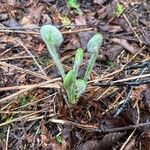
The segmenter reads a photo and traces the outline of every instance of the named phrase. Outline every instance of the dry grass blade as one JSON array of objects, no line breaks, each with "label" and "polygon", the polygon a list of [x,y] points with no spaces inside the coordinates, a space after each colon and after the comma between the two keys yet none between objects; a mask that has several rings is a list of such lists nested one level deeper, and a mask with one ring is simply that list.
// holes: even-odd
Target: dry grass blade
[{"label": "dry grass blade", "polygon": [[[43,110],[36,111],[34,112],[20,117],[12,119],[13,120],[8,120],[2,123],[0,123],[0,127],[2,127],[2,126],[10,124],[14,122],[21,121],[23,119],[29,119],[31,116],[33,120],[34,117],[38,117],[36,116],[35,115],[41,112],[44,112],[45,109],[41,109]],[[41,118],[41,117],[40,116],[40,118]]]},{"label": "dry grass blade", "polygon": [[45,80],[48,80],[51,79],[43,75],[39,74],[35,72],[33,72],[29,70],[18,67],[14,65],[9,64],[5,62],[0,61],[0,65],[2,66],[9,67],[13,69],[15,69],[21,72],[27,73],[34,76]]},{"label": "dry grass blade", "polygon": [[[59,93],[55,93],[53,94],[48,96],[40,99],[36,101],[30,102],[22,106],[16,107],[12,109],[12,111],[17,110],[21,108],[23,108],[29,106],[34,105],[39,102],[49,99],[51,97],[56,95],[57,94]],[[50,103],[54,102],[52,101],[54,100],[49,100]],[[1,109],[4,110],[4,109],[5,108]]]},{"label": "dry grass blade", "polygon": [[47,84],[50,83],[60,80],[60,78],[55,78],[57,79],[53,79],[48,81],[42,82],[40,83],[35,85],[31,85],[31,86],[25,89],[23,89],[19,91],[8,96],[1,99],[0,98],[0,103],[5,103],[11,100],[17,96],[23,93],[34,89]]},{"label": "dry grass blade", "polygon": [[36,116],[34,115],[38,113],[37,112],[35,113],[31,113],[17,118],[10,120],[9,120],[5,122],[0,124],[0,127],[11,124],[12,123],[20,121],[23,119],[26,119],[28,121],[32,121],[42,119],[45,117],[52,117],[55,115],[53,114],[49,115],[45,116],[45,115],[40,116]]},{"label": "dry grass blade", "polygon": [[8,147],[9,143],[8,145],[9,141],[9,135],[10,131],[10,127],[9,125],[7,132],[6,145],[5,150],[8,150]]},{"label": "dry grass blade", "polygon": [[[6,87],[2,87],[1,86],[0,91],[4,91],[15,90],[24,89],[28,88],[32,86],[36,86],[37,85],[38,86],[40,84],[33,84],[29,85],[22,85],[18,86]],[[52,83],[50,84],[49,82],[48,84],[40,86],[39,88],[54,88],[59,89],[60,87],[61,86],[57,83]]]},{"label": "dry grass blade", "polygon": [[0,113],[3,114],[20,114],[18,113],[23,114],[35,113],[35,111],[1,111]]},{"label": "dry grass blade", "polygon": [[97,82],[108,78],[109,77],[119,73],[122,72],[125,67],[136,57],[145,49],[145,46],[144,46],[132,56],[130,60],[126,62],[126,63],[122,68],[111,73],[106,75],[103,75],[103,76],[96,79],[92,81],[89,82]]}]

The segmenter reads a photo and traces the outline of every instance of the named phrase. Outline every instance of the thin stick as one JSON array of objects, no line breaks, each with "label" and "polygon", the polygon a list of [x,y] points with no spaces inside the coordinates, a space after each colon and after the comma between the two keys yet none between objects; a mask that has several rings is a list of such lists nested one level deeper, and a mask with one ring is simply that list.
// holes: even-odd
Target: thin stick
[{"label": "thin stick", "polygon": [[120,87],[125,86],[138,86],[146,84],[150,84],[150,80],[144,80],[136,82],[130,81],[132,82],[125,82],[113,83],[111,83],[115,81],[103,83],[98,83],[92,85],[94,86],[103,87],[116,86],[122,86]]},{"label": "thin stick", "polygon": [[18,40],[17,42],[19,42],[19,43],[26,51],[33,59],[35,63],[38,67],[43,75],[46,76],[47,76],[45,72],[44,71],[35,58],[35,57],[28,49],[22,42],[23,41]]},{"label": "thin stick", "polygon": [[84,32],[92,30],[94,30],[94,28],[83,28],[85,29],[81,29],[70,31],[63,31],[60,33],[65,34],[69,34],[73,33]]},{"label": "thin stick", "polygon": [[55,118],[49,120],[50,122],[63,124],[70,125],[83,129],[92,131],[92,132],[107,133],[115,132],[119,132],[127,130],[132,130],[130,129],[138,128],[150,125],[150,122],[142,123],[134,125],[131,125],[123,127],[116,128],[104,129],[105,130],[98,128],[97,128],[93,126],[85,125],[80,124],[82,123],[77,123],[69,121],[58,119],[53,119]]},{"label": "thin stick", "polygon": [[[13,30],[8,30],[0,29],[0,32],[12,33],[16,33],[29,34],[40,35],[40,33],[38,32],[25,31]],[[94,30],[93,28],[83,28],[85,29],[81,29],[70,31],[63,31],[60,33],[65,34],[70,34],[74,33],[83,32],[87,31]]]},{"label": "thin stick", "polygon": [[7,49],[3,52],[0,54],[0,58],[1,57],[12,49],[13,48],[8,48],[10,49]]},{"label": "thin stick", "polygon": [[31,29],[29,30],[40,29],[41,27],[42,26],[38,26],[24,27],[8,27],[2,26],[4,27],[0,27],[0,30],[24,30]]},{"label": "thin stick", "polygon": [[12,30],[6,30],[2,29],[4,30],[0,30],[0,32],[13,33],[27,34],[32,34],[37,35],[41,34],[38,32],[30,32],[32,31],[28,32],[30,31],[26,31]]},{"label": "thin stick", "polygon": [[126,15],[123,13],[123,16],[129,25],[131,29],[140,43],[141,45],[142,43],[142,42],[137,34],[133,28]]},{"label": "thin stick", "polygon": [[33,58],[30,56],[13,56],[15,57],[11,56],[13,57],[1,58],[0,61],[3,61],[16,59],[20,59]]},{"label": "thin stick", "polygon": [[9,126],[7,131],[6,144],[5,150],[8,150],[8,146],[9,136],[10,130],[10,126]]},{"label": "thin stick", "polygon": [[142,79],[143,78],[150,77],[150,74],[146,74],[142,75],[131,77],[118,80],[114,81],[112,81],[112,84],[117,83],[124,82],[137,79]]},{"label": "thin stick", "polygon": [[[4,29],[4,30],[25,30],[25,29],[32,29],[33,30],[33,29],[40,29],[42,26],[30,26],[30,27],[23,26],[23,27],[6,27],[4,25],[0,24],[1,26],[0,26],[0,31],[1,29]],[[80,27],[81,28],[81,27],[84,27],[84,25],[76,25],[76,24],[71,24],[71,25],[55,25],[55,24],[52,25],[56,26],[57,28],[64,27],[64,26],[69,26],[70,27],[70,26],[73,26],[73,27]],[[2,27],[1,27],[2,26]]]},{"label": "thin stick", "polygon": [[[138,128],[150,125],[150,122],[142,123],[134,125],[124,126],[126,127],[115,128],[107,129],[103,130],[99,128],[97,128],[93,126],[85,125],[80,124],[82,123],[77,123],[69,121],[59,119],[55,119],[53,118],[48,120],[50,121],[50,122],[62,124],[71,125],[82,129],[89,130],[93,132],[105,133],[118,132],[124,131],[126,130],[130,130],[136,128]],[[14,122],[20,121],[25,118],[28,118],[27,121],[31,121],[41,119],[44,117],[50,117],[54,116],[53,114],[51,115],[45,116],[45,115],[37,117],[31,115],[34,115],[34,112],[33,114],[29,114],[21,117],[20,118],[16,118],[12,120],[7,120],[9,121],[0,124],[0,127],[6,125],[7,125]]]}]

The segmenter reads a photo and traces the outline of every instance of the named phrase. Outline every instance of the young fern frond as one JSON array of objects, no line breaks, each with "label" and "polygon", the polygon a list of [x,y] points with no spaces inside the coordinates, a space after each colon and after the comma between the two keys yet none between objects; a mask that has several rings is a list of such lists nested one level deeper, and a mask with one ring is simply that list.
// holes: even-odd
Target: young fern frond
[{"label": "young fern frond", "polygon": [[75,77],[77,78],[79,68],[83,61],[83,49],[82,48],[78,48],[76,53],[74,62],[73,69],[75,72]]},{"label": "young fern frond", "polygon": [[72,85],[75,79],[75,71],[74,70],[70,70],[66,75],[64,79],[64,80],[63,84],[65,89],[69,89]]},{"label": "young fern frond", "polygon": [[53,60],[61,75],[64,80],[65,76],[65,72],[63,68],[60,60],[57,52],[55,51],[57,51],[55,47],[51,45],[47,45],[48,50],[51,55],[51,56]]},{"label": "young fern frond", "polygon": [[57,47],[58,49],[59,47],[62,43],[63,41],[63,37],[61,33],[55,26],[50,25],[46,25],[42,27],[40,31],[41,36],[46,45],[51,56],[54,61],[54,62],[58,69],[63,79],[65,78],[65,72],[60,61],[57,51]]},{"label": "young fern frond", "polygon": [[103,38],[102,34],[98,33],[96,33],[89,41],[87,45],[87,48],[88,52],[92,53],[96,53],[97,52],[98,54],[100,47],[101,49],[102,41],[103,43]]},{"label": "young fern frond", "polygon": [[77,94],[76,96],[77,102],[78,100],[82,95],[85,91],[87,87],[87,83],[83,80],[81,79],[77,79],[79,80],[76,80]]},{"label": "young fern frond", "polygon": [[67,95],[67,104],[69,101],[69,104],[75,104],[77,103],[79,99],[85,91],[87,87],[87,81],[92,71],[94,65],[97,58],[98,52],[101,46],[103,38],[101,34],[95,34],[89,41],[87,45],[87,49],[90,54],[91,52],[91,55],[83,80],[81,79],[77,79],[79,68],[83,61],[83,49],[79,48],[76,53],[74,63],[72,71],[71,69],[65,76],[65,72],[60,61],[59,56],[57,52],[57,48],[59,48],[63,41],[63,37],[61,33],[55,26],[50,25],[46,25],[42,27],[40,31],[41,36],[46,45],[51,56],[61,75],[63,80],[63,87],[65,88]]},{"label": "young fern frond", "polygon": [[84,81],[88,82],[86,81],[88,80],[93,68],[93,67],[95,64],[97,57],[98,53],[94,52],[96,53],[92,53],[89,61],[87,67],[84,77]]},{"label": "young fern frond", "polygon": [[75,104],[76,102],[76,94],[75,87],[76,89],[75,82],[75,71],[74,70],[70,70],[65,77],[63,84],[64,87],[67,93],[69,103],[71,104]]},{"label": "young fern frond", "polygon": [[90,54],[91,52],[91,56],[87,67],[84,77],[84,79],[87,83],[87,79],[88,80],[91,73],[94,65],[96,61],[100,47],[101,47],[103,39],[102,35],[99,33],[98,33],[94,35],[89,41],[87,45],[87,49]]}]

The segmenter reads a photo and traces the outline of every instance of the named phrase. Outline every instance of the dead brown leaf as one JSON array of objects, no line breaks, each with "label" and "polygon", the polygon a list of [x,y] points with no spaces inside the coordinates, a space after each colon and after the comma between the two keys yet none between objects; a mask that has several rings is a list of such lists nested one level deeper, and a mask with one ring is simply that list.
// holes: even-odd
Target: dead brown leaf
[{"label": "dead brown leaf", "polygon": [[133,54],[134,54],[139,50],[136,49],[124,39],[113,38],[112,41],[120,45],[124,48],[129,52]]},{"label": "dead brown leaf", "polygon": [[104,53],[106,57],[107,58],[112,61],[114,61],[122,51],[123,50],[122,46],[118,45],[114,45],[113,47],[108,48],[106,52]]},{"label": "dead brown leaf", "polygon": [[16,4],[16,0],[7,0],[7,4],[14,7]]},{"label": "dead brown leaf", "polygon": [[75,24],[79,26],[86,25],[86,20],[85,16],[81,15],[83,16],[77,16],[75,19]]},{"label": "dead brown leaf", "polygon": [[150,89],[149,88],[145,90],[144,95],[144,100],[149,111],[150,113]]},{"label": "dead brown leaf", "polygon": [[130,4],[132,6],[136,5],[141,4],[142,1],[140,0],[121,0],[121,4],[122,2],[126,8],[128,8]]},{"label": "dead brown leaf", "polygon": [[34,49],[39,53],[37,54],[42,54],[43,51],[45,46],[44,45],[40,43],[37,49]]},{"label": "dead brown leaf", "polygon": [[21,83],[25,82],[25,80],[26,74],[24,74],[26,73],[22,74],[17,78],[17,82],[18,84]]},{"label": "dead brown leaf", "polygon": [[134,138],[132,139],[131,139],[129,143],[128,143],[124,149],[125,150],[131,150],[132,149],[133,150],[135,146],[135,138]]},{"label": "dead brown leaf", "polygon": [[36,8],[31,8],[29,9],[29,13],[22,18],[20,22],[22,25],[29,25],[39,22],[39,21],[41,17],[42,11],[44,8],[44,6],[40,6]]},{"label": "dead brown leaf", "polygon": [[112,144],[118,141],[121,137],[125,135],[125,133],[117,132],[119,133],[110,133],[105,135],[101,141],[97,140],[92,140],[88,141],[79,147],[78,150],[109,150],[111,148]]},{"label": "dead brown leaf", "polygon": [[149,130],[145,132],[143,136],[142,140],[141,144],[142,142],[142,146],[143,150],[149,150],[150,146],[150,130]]},{"label": "dead brown leaf", "polygon": [[131,98],[134,100],[138,100],[142,99],[142,92],[146,90],[147,88],[147,86],[145,85],[140,85],[142,86],[135,87],[132,93]]}]

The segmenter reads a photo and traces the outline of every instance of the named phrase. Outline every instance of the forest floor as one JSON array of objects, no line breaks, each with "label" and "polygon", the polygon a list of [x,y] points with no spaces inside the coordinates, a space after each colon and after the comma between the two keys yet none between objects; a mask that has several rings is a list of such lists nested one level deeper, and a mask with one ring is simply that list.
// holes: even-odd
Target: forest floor
[{"label": "forest floor", "polygon": [[[150,147],[150,0],[45,0],[0,0],[0,98],[0,149],[11,150],[68,150],[70,149],[79,150],[148,150]],[[64,97],[66,94],[63,88],[59,72],[56,67],[44,43],[41,38],[39,30],[44,24],[51,24],[56,26],[61,32],[64,38],[64,42],[58,50],[60,58],[66,73],[72,68],[76,50],[81,47],[84,51],[84,60],[79,71],[78,78],[83,77],[90,56],[87,50],[87,44],[90,38],[96,33],[100,32],[104,39],[92,72],[90,76],[87,89],[76,104],[69,106]]]}]

